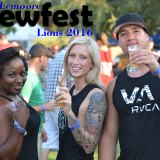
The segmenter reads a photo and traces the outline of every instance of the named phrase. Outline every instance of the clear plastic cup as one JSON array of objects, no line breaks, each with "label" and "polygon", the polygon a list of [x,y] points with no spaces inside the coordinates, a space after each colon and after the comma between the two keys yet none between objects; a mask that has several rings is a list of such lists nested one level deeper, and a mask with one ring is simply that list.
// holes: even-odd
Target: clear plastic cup
[{"label": "clear plastic cup", "polygon": [[[128,73],[137,72],[139,72],[139,68],[138,64],[132,64],[130,62],[127,68]],[[138,48],[138,46],[136,45],[132,45],[128,46],[128,51],[129,55],[133,53],[132,52],[137,50]]]},{"label": "clear plastic cup", "polygon": [[[56,108],[64,107],[62,106],[65,104],[61,103],[57,103],[56,101]],[[59,84],[57,87],[56,85],[56,93],[60,91],[59,86],[60,88]]]}]

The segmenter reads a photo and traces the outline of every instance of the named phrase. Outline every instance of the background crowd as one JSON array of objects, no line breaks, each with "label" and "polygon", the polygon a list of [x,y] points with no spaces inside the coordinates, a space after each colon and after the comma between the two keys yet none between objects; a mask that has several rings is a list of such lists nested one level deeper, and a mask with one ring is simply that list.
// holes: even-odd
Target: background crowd
[{"label": "background crowd", "polygon": [[[21,56],[25,59],[27,64],[28,64],[27,79],[23,87],[20,95],[24,98],[25,102],[32,106],[40,115],[41,121],[39,129],[38,140],[38,155],[41,160],[48,160],[49,151],[53,151],[57,152],[59,149],[59,134],[58,119],[60,108],[55,108],[55,99],[56,89],[59,84],[60,77],[62,76],[64,63],[63,61],[65,54],[67,50],[67,46],[60,46],[53,44],[50,48],[40,43],[34,44],[28,52],[20,46],[20,44],[8,41],[6,35],[0,32],[0,49],[2,50],[7,48],[14,47],[19,54]],[[114,46],[109,43],[106,33],[103,32],[95,34],[94,38],[97,43],[99,47],[99,54],[101,62],[100,71],[101,69],[101,81],[106,89],[111,80],[118,75],[125,69],[129,62],[128,58],[124,55],[121,49],[116,45]],[[154,42],[152,38],[149,39],[149,44],[152,51],[156,51],[158,53],[157,47],[154,47]],[[72,86],[73,80],[68,77],[65,82],[66,86],[69,88]],[[68,44],[69,45],[74,38],[73,37]]]},{"label": "background crowd", "polygon": [[[1,105],[0,110],[0,125],[4,132],[0,134],[0,144],[0,159],[3,158],[25,160],[48,160],[49,154],[55,152],[58,160],[70,160],[74,157],[77,160],[82,160],[82,156],[89,160],[93,160],[95,152],[100,155],[98,160],[112,159],[116,159],[116,150],[118,137],[121,151],[119,159],[127,159],[128,154],[135,159],[135,153],[137,153],[138,160],[147,159],[142,153],[138,152],[136,147],[129,148],[130,139],[132,139],[132,147],[134,142],[145,150],[147,157],[151,156],[152,151],[152,147],[157,145],[158,140],[149,141],[150,137],[157,136],[151,132],[148,133],[149,130],[155,130],[159,131],[154,124],[147,121],[149,114],[141,116],[143,124],[138,122],[139,118],[136,114],[131,120],[130,112],[122,107],[132,103],[134,107],[131,106],[133,112],[139,113],[145,110],[149,112],[146,104],[148,100],[143,101],[143,96],[147,95],[148,99],[155,102],[153,110],[159,107],[159,96],[159,79],[154,77],[151,72],[159,76],[159,69],[154,72],[158,65],[160,53],[160,36],[158,31],[155,35],[151,35],[144,22],[134,15],[136,23],[128,23],[131,17],[124,18],[123,22],[119,17],[115,27],[109,22],[114,20],[110,18],[106,25],[100,18],[97,18],[97,23],[98,28],[93,29],[94,34],[90,37],[84,36],[73,36],[64,43],[59,43],[51,42],[47,44],[47,39],[43,41],[36,41],[27,49],[20,41],[14,40],[10,41],[4,31],[0,32],[0,101]],[[125,44],[129,45],[133,43],[139,43],[145,51],[140,50],[139,55],[135,53],[135,57],[129,56]],[[131,61],[140,65],[140,75],[126,72]],[[157,125],[157,112],[153,112],[150,121],[154,120]],[[145,143],[151,144],[151,148],[146,148],[139,142],[143,139]],[[114,35],[109,29],[104,29],[103,26],[114,29]],[[148,140],[142,138],[147,131]],[[151,24],[148,29],[155,33]],[[158,159],[157,152],[154,156],[154,160]],[[137,103],[144,106],[137,108]],[[112,18],[117,14],[113,11]],[[154,56],[149,57],[150,53],[154,53]],[[50,29],[56,28],[52,24]],[[136,77],[143,77],[142,81]],[[99,2],[95,2],[98,7]],[[66,8],[71,8],[68,4]],[[101,17],[103,13],[99,11]],[[147,81],[147,86],[143,83]],[[137,94],[141,88],[141,93]],[[131,96],[129,100],[128,92]],[[134,99],[133,104],[130,99]],[[7,108],[3,110],[3,105]],[[122,134],[124,130],[127,134]],[[64,39],[56,36],[56,40],[59,38]],[[99,152],[97,147],[99,143]],[[137,133],[140,128],[141,132]],[[106,9],[106,5],[102,6]],[[125,103],[121,103],[124,99]],[[144,126],[146,122],[149,124]],[[129,2],[128,6],[132,5]],[[138,26],[135,30],[135,25]],[[152,96],[151,92],[155,93]],[[22,139],[21,135],[25,136]],[[138,141],[135,140],[138,136]],[[137,85],[138,89],[134,86]],[[135,32],[138,32],[136,36]],[[132,126],[134,127],[134,133]]]}]

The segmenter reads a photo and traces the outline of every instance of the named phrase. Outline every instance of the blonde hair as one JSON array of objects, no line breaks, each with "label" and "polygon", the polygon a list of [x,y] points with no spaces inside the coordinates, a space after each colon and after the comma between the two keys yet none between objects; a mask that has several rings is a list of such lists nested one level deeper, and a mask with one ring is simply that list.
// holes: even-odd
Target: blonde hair
[{"label": "blonde hair", "polygon": [[98,43],[97,45],[96,41],[91,38],[87,36],[82,36],[84,37],[78,37],[73,40],[69,45],[65,54],[64,61],[64,71],[60,81],[62,85],[62,83],[64,80],[66,78],[71,75],[70,74],[68,68],[68,63],[67,65],[69,53],[71,49],[74,45],[86,45],[88,49],[88,52],[92,62],[93,66],[89,72],[88,73],[86,77],[86,82],[88,83],[92,83],[96,84],[101,87],[102,85],[100,78],[101,68],[101,61],[100,57]]}]

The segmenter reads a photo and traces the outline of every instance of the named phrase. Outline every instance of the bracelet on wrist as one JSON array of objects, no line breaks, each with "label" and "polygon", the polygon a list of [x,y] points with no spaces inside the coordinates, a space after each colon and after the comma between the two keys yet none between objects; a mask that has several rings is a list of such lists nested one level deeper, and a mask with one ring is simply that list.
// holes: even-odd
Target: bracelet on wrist
[{"label": "bracelet on wrist", "polygon": [[160,66],[153,72],[151,73],[155,76],[156,76],[160,74]]},{"label": "bracelet on wrist", "polygon": [[46,111],[45,110],[45,107],[43,103],[41,106],[42,112]]},{"label": "bracelet on wrist", "polygon": [[24,136],[28,135],[27,134],[27,131],[22,127],[21,127],[19,123],[14,119],[14,126],[18,131],[18,132]]},{"label": "bracelet on wrist", "polygon": [[80,127],[80,120],[78,118],[77,120],[73,126],[71,127],[69,127],[71,131],[73,131]]}]

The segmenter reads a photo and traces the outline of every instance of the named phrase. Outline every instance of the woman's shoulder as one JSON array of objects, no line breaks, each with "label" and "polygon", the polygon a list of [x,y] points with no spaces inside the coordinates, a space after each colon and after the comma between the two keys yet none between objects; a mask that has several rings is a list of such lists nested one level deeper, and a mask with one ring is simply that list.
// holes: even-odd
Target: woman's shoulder
[{"label": "woman's shoulder", "polygon": [[[0,115],[1,115],[5,115],[3,114],[8,115],[9,110],[8,110],[7,106],[8,108],[8,104],[7,103],[3,103],[0,98]],[[0,117],[3,118],[1,116]]]},{"label": "woman's shoulder", "polygon": [[1,112],[3,109],[6,113],[8,111],[7,107],[7,105],[8,107],[10,102],[6,99],[2,97],[0,97],[0,106]]},{"label": "woman's shoulder", "polygon": [[99,98],[99,101],[103,99],[104,101],[105,99],[105,93],[100,87],[96,87],[94,88],[88,93],[87,98],[87,99],[92,100],[90,99],[95,99],[96,97],[97,101]]},{"label": "woman's shoulder", "polygon": [[103,85],[90,83],[88,86],[90,87],[91,85],[91,91],[88,93],[100,92],[105,94],[105,90],[106,91],[104,86]]},{"label": "woman's shoulder", "polygon": [[[4,106],[0,105],[0,129],[1,127],[0,135],[1,139],[0,137],[0,147],[2,151],[4,147],[5,148],[4,146],[3,148],[3,143],[4,145],[6,141],[7,142],[9,136],[10,136],[12,129],[11,122],[12,124],[12,119],[8,111],[7,112],[7,108]],[[1,156],[0,159],[2,158]]]}]

